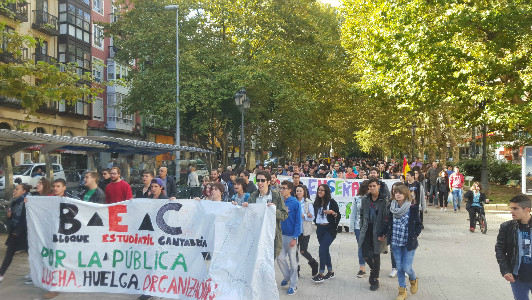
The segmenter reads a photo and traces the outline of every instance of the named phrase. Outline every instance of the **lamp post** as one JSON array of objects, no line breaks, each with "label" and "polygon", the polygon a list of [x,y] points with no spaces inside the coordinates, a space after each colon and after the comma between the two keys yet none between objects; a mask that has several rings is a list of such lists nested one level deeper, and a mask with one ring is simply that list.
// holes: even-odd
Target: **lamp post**
[{"label": "lamp post", "polygon": [[413,162],[414,160],[414,153],[415,137],[415,133],[417,126],[413,121],[411,127],[412,131],[412,135],[411,148],[411,158]]},{"label": "lamp post", "polygon": [[[486,195],[489,195],[490,188],[489,177],[489,172],[487,160],[487,127],[486,122],[484,119],[482,130],[482,163],[480,171],[481,171],[481,184],[483,191]],[[482,101],[479,106],[483,113],[485,109],[486,105],[486,101]]]},{"label": "lamp post", "polygon": [[242,118],[241,119],[241,140],[240,155],[240,159],[241,167],[244,168],[245,166],[244,143],[244,115],[250,107],[250,100],[247,96],[246,90],[243,87],[240,91],[235,94],[235,102],[241,113]]},{"label": "lamp post", "polygon": [[[176,132],[175,143],[178,148],[180,145],[180,125],[179,102],[179,44],[179,14],[178,5],[169,5],[164,7],[165,11],[166,10],[176,11],[176,80],[177,78],[176,85]],[[180,151],[176,150],[175,158],[176,170],[176,181],[179,185],[180,181]]]}]

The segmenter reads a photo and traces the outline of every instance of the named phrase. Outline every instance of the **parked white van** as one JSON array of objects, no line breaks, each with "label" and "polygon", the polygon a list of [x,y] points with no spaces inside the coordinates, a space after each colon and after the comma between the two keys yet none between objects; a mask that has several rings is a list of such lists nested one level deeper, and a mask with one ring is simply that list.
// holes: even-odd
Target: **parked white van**
[{"label": "parked white van", "polygon": [[[46,163],[35,163],[33,164],[24,164],[18,165],[13,167],[13,184],[18,177],[22,183],[28,184],[32,186],[32,190],[35,190],[36,184],[42,177],[46,177]],[[61,178],[66,180],[65,174],[62,165],[58,164],[52,164],[54,175],[54,179],[58,179]],[[5,190],[5,176],[0,179],[0,190]]]}]

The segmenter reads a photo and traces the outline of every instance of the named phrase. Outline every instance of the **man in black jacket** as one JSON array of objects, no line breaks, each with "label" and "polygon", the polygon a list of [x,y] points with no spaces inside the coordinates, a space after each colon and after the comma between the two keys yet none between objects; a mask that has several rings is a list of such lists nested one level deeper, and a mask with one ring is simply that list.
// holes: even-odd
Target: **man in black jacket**
[{"label": "man in black jacket", "polygon": [[97,172],[86,172],[84,180],[84,184],[87,188],[87,191],[79,198],[83,201],[102,204],[106,204],[105,199],[106,199],[105,192],[98,187],[99,175]]},{"label": "man in black jacket", "polygon": [[177,187],[174,178],[167,176],[168,172],[166,167],[161,167],[159,170],[159,178],[162,180],[164,189],[166,192],[166,196],[171,197],[176,197],[177,195]]},{"label": "man in black jacket", "polygon": [[531,234],[531,201],[529,197],[525,195],[516,195],[510,201],[510,207],[512,216],[512,220],[505,222],[501,224],[495,248],[496,258],[499,265],[501,274],[506,280],[510,282],[515,299],[528,299],[532,289],[532,265]]}]

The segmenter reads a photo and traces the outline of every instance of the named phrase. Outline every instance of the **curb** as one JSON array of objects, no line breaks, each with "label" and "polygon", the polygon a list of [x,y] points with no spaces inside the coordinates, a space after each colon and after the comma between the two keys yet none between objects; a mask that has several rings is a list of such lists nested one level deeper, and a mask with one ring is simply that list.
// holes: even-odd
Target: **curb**
[{"label": "curb", "polygon": [[511,210],[507,204],[485,204],[484,207],[485,211],[506,211],[506,212]]}]

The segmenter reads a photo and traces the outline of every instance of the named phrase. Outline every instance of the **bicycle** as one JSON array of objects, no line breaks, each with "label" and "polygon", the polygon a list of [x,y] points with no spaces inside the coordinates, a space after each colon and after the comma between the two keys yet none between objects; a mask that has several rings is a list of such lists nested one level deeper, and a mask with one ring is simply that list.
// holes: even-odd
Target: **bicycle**
[{"label": "bicycle", "polygon": [[475,214],[475,222],[478,223],[479,226],[482,233],[485,234],[487,233],[487,222],[484,214],[477,212]]}]

